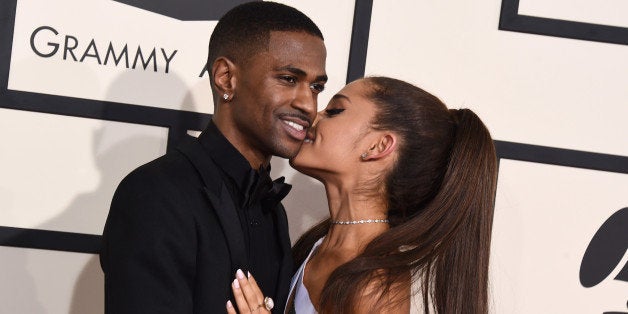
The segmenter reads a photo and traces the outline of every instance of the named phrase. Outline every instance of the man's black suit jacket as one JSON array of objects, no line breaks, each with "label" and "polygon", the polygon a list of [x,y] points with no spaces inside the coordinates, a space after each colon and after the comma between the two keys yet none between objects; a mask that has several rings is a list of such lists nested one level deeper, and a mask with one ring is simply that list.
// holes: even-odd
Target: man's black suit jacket
[{"label": "man's black suit jacket", "polygon": [[[100,255],[101,266],[105,274],[105,313],[224,313],[226,301],[231,298],[231,283],[238,268],[247,269],[246,250],[243,234],[234,203],[216,166],[196,139],[189,138],[181,147],[135,170],[122,181],[115,193],[103,235],[103,243]],[[286,215],[283,207],[280,203],[276,209],[276,223],[283,253],[277,290],[273,296],[275,303],[274,313],[281,313],[286,300],[293,268]]]}]

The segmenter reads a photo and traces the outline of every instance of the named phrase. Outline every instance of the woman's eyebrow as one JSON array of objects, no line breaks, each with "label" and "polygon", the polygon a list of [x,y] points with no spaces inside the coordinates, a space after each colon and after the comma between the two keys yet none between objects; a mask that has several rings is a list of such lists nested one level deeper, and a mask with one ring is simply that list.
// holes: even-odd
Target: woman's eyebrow
[{"label": "woman's eyebrow", "polygon": [[348,101],[350,104],[351,102],[350,98],[345,95],[338,93],[339,94],[335,94],[332,98],[332,100],[342,100],[340,99]]}]

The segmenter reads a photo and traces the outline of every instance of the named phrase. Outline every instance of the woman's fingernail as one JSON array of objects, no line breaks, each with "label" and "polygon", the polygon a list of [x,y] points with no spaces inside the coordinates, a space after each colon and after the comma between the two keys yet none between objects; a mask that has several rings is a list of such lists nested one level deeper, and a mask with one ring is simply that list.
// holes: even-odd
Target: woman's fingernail
[{"label": "woman's fingernail", "polygon": [[237,289],[241,288],[240,287],[238,279],[235,279],[233,282],[234,287]]},{"label": "woman's fingernail", "polygon": [[251,274],[248,270],[247,272],[247,277],[250,278],[251,276]]},{"label": "woman's fingernail", "polygon": [[226,305],[228,309],[229,308],[233,308],[233,306],[230,300],[228,300]]},{"label": "woman's fingernail", "polygon": [[244,279],[245,277],[243,271],[240,269],[238,269],[236,273],[237,277],[240,279]]}]

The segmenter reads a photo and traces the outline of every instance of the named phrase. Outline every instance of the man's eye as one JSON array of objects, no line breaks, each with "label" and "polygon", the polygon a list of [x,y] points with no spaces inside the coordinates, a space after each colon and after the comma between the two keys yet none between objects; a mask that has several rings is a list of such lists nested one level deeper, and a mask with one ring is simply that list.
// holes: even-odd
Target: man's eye
[{"label": "man's eye", "polygon": [[291,76],[282,76],[281,79],[291,84],[297,83],[296,82],[296,78]]},{"label": "man's eye", "polygon": [[326,112],[327,116],[334,116],[338,114],[339,114],[345,110],[346,109],[328,109],[324,112]]},{"label": "man's eye", "polygon": [[324,91],[325,87],[325,85],[323,84],[315,83],[310,85],[310,88],[317,93]]}]

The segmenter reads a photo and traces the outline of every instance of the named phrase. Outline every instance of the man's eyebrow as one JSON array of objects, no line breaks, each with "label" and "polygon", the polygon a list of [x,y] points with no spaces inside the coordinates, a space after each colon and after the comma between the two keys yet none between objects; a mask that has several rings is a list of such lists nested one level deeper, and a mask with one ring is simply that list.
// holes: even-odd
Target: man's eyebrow
[{"label": "man's eyebrow", "polygon": [[[302,77],[307,76],[307,73],[303,70],[299,68],[296,68],[290,65],[287,66],[276,68],[276,71],[287,71],[295,75]],[[324,74],[320,75],[315,78],[315,81],[318,82],[322,81],[323,82],[327,82],[328,80],[328,76]]]},{"label": "man's eyebrow", "polygon": [[318,82],[327,82],[328,80],[328,76],[324,74],[325,75],[320,75],[316,77],[315,81]]},{"label": "man's eyebrow", "polygon": [[287,71],[295,75],[300,76],[306,76],[307,74],[304,70],[297,68],[294,67],[290,65],[286,66],[285,66],[277,68],[276,71]]}]

